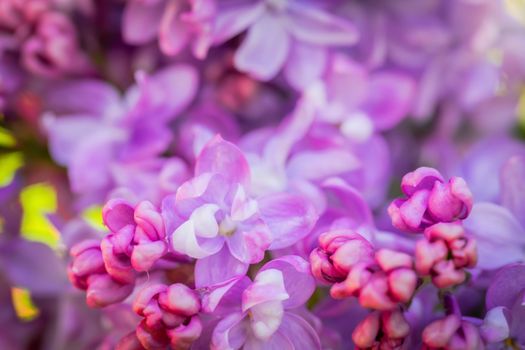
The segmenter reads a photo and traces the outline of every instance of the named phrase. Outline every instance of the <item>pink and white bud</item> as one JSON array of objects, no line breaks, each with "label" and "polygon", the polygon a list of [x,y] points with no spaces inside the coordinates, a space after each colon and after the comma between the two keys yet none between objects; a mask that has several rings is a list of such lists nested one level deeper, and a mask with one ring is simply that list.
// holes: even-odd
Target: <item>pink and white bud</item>
[{"label": "pink and white bud", "polygon": [[411,256],[407,254],[387,249],[381,249],[375,253],[375,262],[363,262],[354,266],[349,273],[345,280],[332,286],[331,292],[331,296],[335,298],[343,298],[353,296],[358,297],[360,304],[364,307],[385,311],[395,309],[399,303],[406,303],[411,299],[417,286],[418,278],[413,268],[413,264]]},{"label": "pink and white bud", "polygon": [[410,327],[401,310],[398,309],[393,311],[381,312],[375,311],[371,313],[357,325],[352,334],[352,339],[357,349],[402,349],[406,338],[410,333]]},{"label": "pink and white bud", "polygon": [[202,325],[198,315],[201,308],[200,300],[196,292],[183,284],[175,284],[168,286],[161,284],[145,287],[138,295],[133,305],[133,310],[140,316],[145,317],[137,328],[136,335],[142,346],[148,349],[153,348],[165,348],[169,346],[174,349],[189,349],[194,341],[199,337],[202,331]]},{"label": "pink and white bud", "polygon": [[453,223],[439,223],[430,227],[425,230],[425,239],[421,240],[416,243],[415,256],[415,266],[416,270],[420,275],[432,277],[432,282],[439,288],[444,288],[459,284],[465,281],[466,275],[465,268],[471,268],[475,266],[477,261],[477,252],[475,240],[467,237],[463,227],[459,222]]},{"label": "pink and white bud", "polygon": [[422,338],[425,349],[431,350],[438,349],[451,350],[455,349],[476,350],[483,349],[484,345],[477,326],[455,314],[451,314],[442,319],[434,321],[423,330]]},{"label": "pink and white bud", "polygon": [[313,275],[319,280],[328,283],[340,282],[344,280],[354,265],[364,261],[372,261],[374,249],[370,242],[360,235],[354,232],[347,230],[333,230],[321,234],[319,238],[319,246],[311,253],[310,258]]},{"label": "pink and white bud", "polygon": [[105,265],[108,272],[114,279],[123,283],[133,283],[138,272],[148,271],[160,259],[167,253],[168,249],[164,225],[160,212],[149,202],[141,202],[135,208],[122,200],[111,200],[103,207],[103,216],[104,222],[111,232],[102,242],[101,247]]}]

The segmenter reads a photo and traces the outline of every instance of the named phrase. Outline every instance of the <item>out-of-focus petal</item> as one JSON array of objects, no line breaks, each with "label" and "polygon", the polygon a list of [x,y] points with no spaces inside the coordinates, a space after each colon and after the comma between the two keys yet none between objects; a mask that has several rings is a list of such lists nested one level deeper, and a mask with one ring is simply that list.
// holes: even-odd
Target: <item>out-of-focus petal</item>
[{"label": "out-of-focus petal", "polygon": [[502,205],[509,209],[520,222],[523,228],[525,225],[525,156],[516,156],[509,159],[502,168],[500,176],[501,198]]},{"label": "out-of-focus petal", "polygon": [[292,44],[289,56],[286,63],[284,73],[287,80],[295,89],[302,90],[306,88],[318,79],[323,73],[326,67],[328,56],[326,48],[297,41],[292,43]]},{"label": "out-of-focus petal", "polygon": [[292,346],[291,349],[304,349],[321,350],[321,345],[319,336],[312,326],[301,317],[291,312],[286,312],[284,315],[281,326],[277,332],[277,334],[281,335],[289,340]]},{"label": "out-of-focus petal", "polygon": [[234,59],[235,67],[241,71],[246,72],[258,79],[265,81],[274,78],[279,72],[283,66],[289,53],[290,43],[290,39],[279,18],[268,15],[264,15],[250,28],[246,37],[236,53]]},{"label": "out-of-focus petal", "polygon": [[508,313],[508,309],[504,307],[495,307],[487,312],[487,313],[480,328],[480,332],[484,340],[489,343],[494,343],[502,341],[508,338],[510,334],[509,324],[505,313]]},{"label": "out-of-focus petal", "polygon": [[261,216],[271,231],[273,238],[270,249],[278,249],[287,247],[295,243],[307,235],[316,223],[318,216],[314,207],[305,197],[284,193],[278,193],[265,196],[259,199],[259,208]]},{"label": "out-of-focus petal", "polygon": [[214,43],[219,44],[239,34],[246,29],[258,19],[265,11],[265,5],[262,3],[258,3],[254,4],[236,4],[228,8],[221,8],[216,19],[214,29]]},{"label": "out-of-focus petal", "polygon": [[464,222],[464,226],[469,234],[476,240],[478,249],[478,261],[477,266],[484,269],[493,269],[501,267],[506,264],[524,260],[525,256],[525,231],[515,217],[505,208],[495,204],[482,202],[475,204],[469,216]]},{"label": "out-of-focus petal", "polygon": [[398,73],[387,72],[373,74],[370,78],[370,94],[365,102],[364,109],[373,121],[375,126],[378,130],[382,130],[394,127],[402,118],[407,116],[410,110],[413,99],[415,88],[415,83],[409,76]]},{"label": "out-of-focus petal", "polygon": [[122,30],[124,39],[127,43],[134,44],[142,44],[152,40],[156,37],[161,19],[165,6],[165,1],[145,2],[138,0],[133,0],[128,2],[123,14],[123,26]]},{"label": "out-of-focus petal", "polygon": [[288,7],[290,14],[287,18],[286,27],[289,32],[297,39],[308,43],[320,45],[330,45],[345,46],[355,44],[359,37],[357,29],[352,23],[315,8],[309,4],[304,4],[300,2],[290,2]]},{"label": "out-of-focus petal", "polygon": [[310,180],[321,180],[327,177],[340,175],[359,168],[361,164],[359,160],[356,156],[347,150],[341,149],[328,149],[319,151],[304,151],[292,157],[289,161],[287,169],[290,176],[302,178]]},{"label": "out-of-focus petal", "polygon": [[496,274],[492,280],[486,295],[486,303],[487,309],[491,309],[500,306],[512,309],[516,301],[521,297],[523,292],[525,289],[525,264],[517,263],[505,267]]}]

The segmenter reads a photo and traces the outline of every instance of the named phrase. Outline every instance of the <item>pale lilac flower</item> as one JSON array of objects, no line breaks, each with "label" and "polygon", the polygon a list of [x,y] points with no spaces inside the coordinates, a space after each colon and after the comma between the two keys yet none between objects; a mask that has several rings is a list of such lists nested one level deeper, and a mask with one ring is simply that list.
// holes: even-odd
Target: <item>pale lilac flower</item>
[{"label": "pale lilac flower", "polygon": [[[187,177],[185,165],[175,158],[167,159],[158,156],[167,149],[172,137],[167,124],[190,103],[195,94],[197,86],[197,72],[189,65],[175,65],[164,69],[151,76],[138,75],[138,85],[131,87],[122,99],[114,88],[102,82],[90,80],[77,81],[61,84],[46,93],[47,108],[54,113],[44,116],[44,124],[49,135],[50,150],[54,159],[60,164],[68,167],[68,173],[73,192],[80,194],[92,201],[103,201],[109,192],[121,186],[125,186],[140,198],[158,202],[165,193],[171,190]],[[151,179],[144,183],[144,175]]]},{"label": "pale lilac flower", "polygon": [[197,293],[185,285],[179,283],[168,286],[163,284],[145,286],[137,296],[133,303],[133,309],[136,313],[144,318],[137,327],[136,332],[136,336],[143,347],[147,349],[157,349],[169,347],[177,350],[190,349],[193,342],[201,335],[202,329],[202,325],[198,315],[200,311],[201,305],[199,297]]},{"label": "pale lilac flower", "polygon": [[392,70],[368,71],[365,67],[341,54],[332,56],[327,72],[320,83],[319,94],[318,118],[323,121],[337,125],[343,135],[355,142],[362,142],[368,139],[374,133],[390,129],[397,125],[401,120],[409,114],[415,91],[415,83],[410,76],[400,71]]},{"label": "pale lilac flower", "polygon": [[213,30],[213,44],[220,44],[247,30],[246,36],[235,54],[234,61],[236,68],[251,75],[260,80],[269,80],[273,78],[283,69],[287,79],[295,88],[303,88],[320,76],[326,67],[329,52],[329,48],[350,46],[356,42],[358,37],[357,32],[352,24],[330,13],[315,2],[306,2],[294,0],[252,0],[248,1],[231,1],[223,3],[218,2],[217,13]]},{"label": "pale lilac flower", "polygon": [[424,233],[426,238],[416,243],[415,256],[415,266],[416,270],[420,275],[427,276],[431,276],[433,283],[439,288],[445,288],[462,283],[466,278],[466,273],[465,268],[473,268],[477,262],[477,256],[476,241],[466,236],[465,231],[462,225],[458,223],[438,223],[426,229]]},{"label": "pale lilac flower", "polygon": [[195,167],[195,177],[180,186],[176,194],[164,198],[162,212],[166,224],[166,228],[172,250],[198,259],[196,268],[197,280],[200,272],[218,266],[230,266],[227,261],[233,262],[238,268],[228,272],[235,273],[239,267],[261,261],[266,250],[283,248],[291,245],[309,233],[317,218],[312,205],[303,196],[281,193],[255,198],[249,197],[250,169],[243,154],[237,147],[217,136],[208,143],[198,156]]},{"label": "pale lilac flower", "polygon": [[285,344],[297,349],[320,349],[319,337],[311,325],[294,310],[302,306],[311,295],[315,287],[315,283],[309,272],[310,268],[306,261],[296,256],[286,256],[272,260],[263,266],[255,277],[253,282],[244,276],[235,277],[227,283],[216,287],[210,286],[210,291],[203,305],[205,311],[219,313],[222,317],[212,333],[211,349],[271,349]]},{"label": "pale lilac flower", "polygon": [[405,175],[402,180],[401,187],[404,194],[407,198],[400,198],[395,200],[388,208],[388,212],[392,220],[392,224],[397,228],[404,231],[417,233],[434,224],[440,222],[451,222],[464,219],[468,216],[473,204],[472,195],[466,183],[462,178],[456,177],[452,177],[447,183],[439,172],[433,168],[421,167],[412,172]]}]

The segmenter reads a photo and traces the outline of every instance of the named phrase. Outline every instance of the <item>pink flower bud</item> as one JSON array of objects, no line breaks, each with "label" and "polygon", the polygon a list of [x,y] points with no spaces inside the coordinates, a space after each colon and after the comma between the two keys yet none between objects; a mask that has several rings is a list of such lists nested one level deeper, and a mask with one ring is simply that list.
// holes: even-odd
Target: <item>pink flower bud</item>
[{"label": "pink flower bud", "polygon": [[450,222],[465,219],[471,211],[473,203],[472,195],[466,183],[462,178],[453,177],[447,183],[436,169],[422,167],[404,176],[401,184],[401,188],[406,197],[394,200],[388,208],[388,212],[392,220],[392,224],[401,231],[418,233],[422,231],[426,228],[438,222]]},{"label": "pink flower bud", "polygon": [[169,345],[174,349],[189,349],[191,345],[200,335],[202,331],[202,325],[198,316],[201,306],[200,300],[197,293],[193,290],[182,284],[174,284],[170,286],[159,284],[144,288],[138,295],[133,305],[133,309],[136,313],[144,318],[137,328],[136,333],[137,337],[142,345],[147,349],[154,348],[165,348]]},{"label": "pink flower bud", "polygon": [[466,237],[464,229],[461,223],[439,223],[430,227],[425,230],[425,239],[421,240],[416,243],[415,258],[416,271],[421,275],[425,276],[430,275],[434,284],[439,288],[444,288],[459,284],[465,280],[466,276],[465,268],[470,268],[475,266],[477,261],[477,255],[476,244],[473,239]]},{"label": "pink flower bud", "polygon": [[415,291],[418,279],[416,274],[412,267],[413,263],[410,255],[404,253],[386,249],[381,249],[375,253],[375,262],[363,262],[355,265],[350,271],[347,277],[344,281],[333,285],[331,291],[331,296],[335,298],[342,298],[352,296],[358,297],[360,304],[364,307],[380,310],[392,310],[400,303],[406,303],[411,299]]},{"label": "pink flower bud", "polygon": [[376,311],[371,313],[357,325],[352,334],[352,340],[358,349],[401,349],[405,341],[410,332],[410,327],[401,310],[398,309],[393,311],[381,312]]},{"label": "pink flower bud", "polygon": [[141,202],[135,208],[121,200],[110,200],[103,209],[103,216],[105,224],[112,232],[104,238],[101,246],[105,265],[108,272],[114,279],[122,283],[133,283],[136,277],[136,272],[148,271],[160,259],[167,253],[168,248],[163,220],[157,209],[149,202]]},{"label": "pink flower bud", "polygon": [[94,240],[87,240],[76,245],[71,249],[70,254],[73,259],[68,268],[68,276],[72,283],[78,288],[87,291],[86,298],[88,305],[92,307],[102,307],[122,301],[130,295],[133,290],[133,285],[118,282],[108,275],[105,267],[99,241]]},{"label": "pink flower bud", "polygon": [[310,256],[313,275],[319,280],[329,283],[340,282],[344,280],[353,266],[358,263],[364,261],[371,261],[373,256],[373,246],[364,238],[358,234],[348,230],[333,230],[321,234],[319,238],[319,247],[312,252]]}]

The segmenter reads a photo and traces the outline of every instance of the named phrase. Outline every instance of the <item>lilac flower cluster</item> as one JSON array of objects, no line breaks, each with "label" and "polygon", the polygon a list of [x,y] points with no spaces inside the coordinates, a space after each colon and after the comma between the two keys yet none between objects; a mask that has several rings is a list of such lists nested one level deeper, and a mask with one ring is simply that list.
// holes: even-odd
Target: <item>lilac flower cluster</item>
[{"label": "lilac flower cluster", "polygon": [[470,350],[525,349],[525,7],[519,0],[103,0],[0,0],[0,303],[0,349],[234,350],[465,349]]}]

